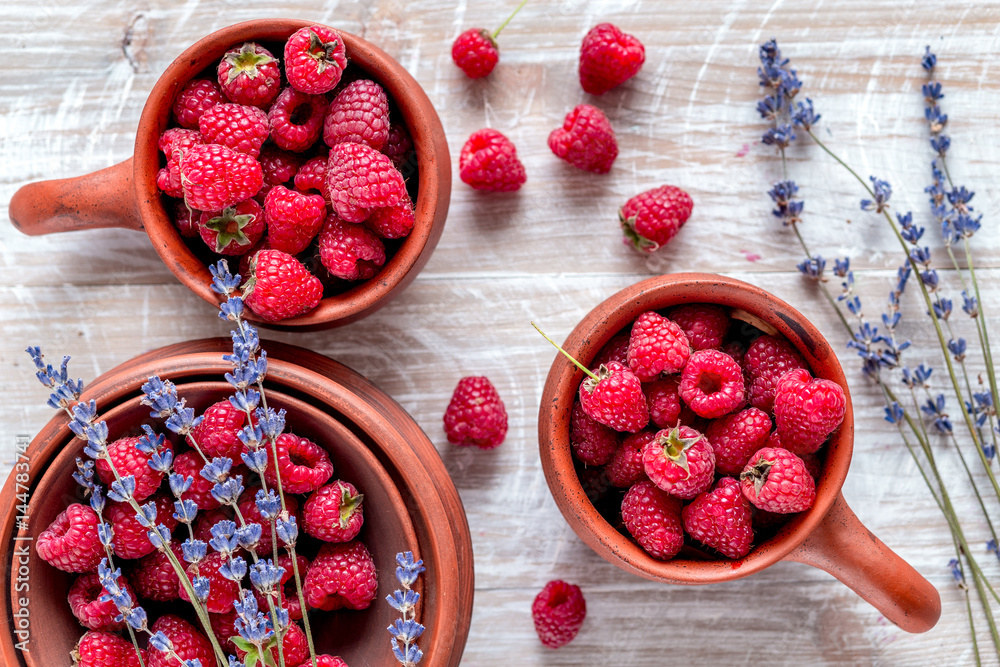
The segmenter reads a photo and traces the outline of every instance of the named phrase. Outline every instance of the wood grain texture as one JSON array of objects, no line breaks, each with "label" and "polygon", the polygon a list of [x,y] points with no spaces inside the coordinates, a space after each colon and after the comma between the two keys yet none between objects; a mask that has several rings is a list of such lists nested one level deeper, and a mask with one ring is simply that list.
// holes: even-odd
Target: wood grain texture
[{"label": "wood grain texture", "polygon": [[[879,396],[865,381],[830,309],[793,267],[802,257],[790,231],[776,226],[765,191],[782,170],[772,151],[756,142],[763,127],[756,113],[756,44],[776,36],[818,108],[821,137],[860,170],[892,180],[894,210],[911,210],[925,223],[930,154],[922,112],[920,56],[926,43],[936,49],[952,139],[951,174],[974,190],[985,224],[975,242],[984,302],[995,329],[1000,298],[1000,234],[995,223],[1000,195],[992,180],[1000,164],[1000,140],[994,131],[1000,99],[996,68],[1000,4],[775,1],[771,3],[578,0],[530,3],[500,37],[501,64],[486,81],[468,81],[450,62],[450,41],[466,27],[499,25],[509,7],[437,0],[309,3],[221,2],[9,0],[0,7],[0,52],[6,65],[0,81],[0,222],[16,189],[33,180],[77,176],[129,158],[145,96],[168,63],[194,40],[232,22],[278,14],[328,23],[373,40],[408,67],[440,111],[455,161],[465,137],[480,127],[493,126],[514,140],[529,177],[517,194],[490,196],[455,182],[448,225],[434,255],[412,286],[376,315],[337,330],[315,333],[264,332],[266,337],[308,347],[339,360],[375,381],[415,417],[438,448],[463,498],[472,530],[476,561],[476,603],[464,665],[580,665],[721,664],[947,666],[973,664],[963,600],[945,564],[954,554],[946,527],[896,432],[883,420]],[[595,556],[571,533],[549,494],[537,457],[537,401],[554,352],[527,324],[533,319],[559,340],[600,300],[651,274],[689,270],[725,273],[768,289],[814,320],[841,353],[857,407],[855,458],[843,493],[864,524],[938,586],[945,606],[939,627],[920,637],[902,633],[830,576],[799,564],[783,563],[746,580],[702,588],[667,587],[627,575]],[[212,309],[175,282],[143,235],[118,229],[26,238],[3,221],[0,237],[0,474],[11,468],[15,435],[32,435],[51,415],[23,347],[39,343],[52,359],[73,354],[74,375],[89,379],[146,350],[170,343],[227,333]],[[802,232],[812,248],[828,257],[850,254],[868,314],[876,319],[902,256],[887,227],[858,210],[859,187],[811,144],[792,149],[788,168],[807,204]],[[448,446],[439,421],[457,379],[470,373],[490,376],[506,403],[511,423],[506,443],[490,453]],[[616,209],[634,193],[663,183],[681,184],[695,199],[695,214],[668,249],[642,258],[621,244]],[[588,27],[608,19],[645,42],[648,60],[638,77],[598,99],[581,92],[575,75],[579,42]],[[600,105],[616,128],[621,151],[612,173],[601,178],[575,170],[552,157],[545,140],[569,109],[582,101]],[[545,650],[535,638],[528,609],[535,594],[553,577],[579,583],[587,596],[588,618],[577,640],[559,651]],[[990,578],[1000,585],[1000,570],[982,546],[988,536],[957,461],[944,442],[939,442],[945,476]],[[941,364],[917,295],[907,294],[901,333],[915,342],[908,362]],[[957,299],[957,277],[945,271],[947,290]],[[984,370],[980,359],[969,358],[973,377]],[[928,245],[940,248],[936,230],[928,229]],[[955,325],[971,339],[967,323],[958,316]]]}]

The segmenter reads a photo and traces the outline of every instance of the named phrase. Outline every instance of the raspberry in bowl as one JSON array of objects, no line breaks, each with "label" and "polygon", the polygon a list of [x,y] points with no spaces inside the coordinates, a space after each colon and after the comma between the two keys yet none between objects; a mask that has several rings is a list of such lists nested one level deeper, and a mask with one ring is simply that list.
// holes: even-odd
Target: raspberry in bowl
[{"label": "raspberry in bowl", "polygon": [[[905,630],[922,633],[934,626],[940,614],[940,597],[932,585],[861,525],[841,494],[853,449],[853,414],[846,379],[835,353],[817,329],[789,305],[754,285],[717,275],[689,273],[653,277],[622,290],[594,308],[576,327],[561,347],[589,373],[558,353],[545,383],[539,415],[540,456],[549,488],[568,523],[590,548],[614,565],[648,579],[677,584],[705,584],[734,580],[757,572],[781,560],[795,560],[829,571]],[[578,441],[580,433],[618,439],[617,448],[598,465],[581,461],[579,453],[595,449]],[[647,401],[617,400],[633,384],[639,384]],[[798,409],[807,403],[828,413],[803,419]],[[612,433],[582,424],[592,418]],[[603,412],[587,408],[597,396]],[[712,519],[718,514],[734,518],[726,523]]]}]

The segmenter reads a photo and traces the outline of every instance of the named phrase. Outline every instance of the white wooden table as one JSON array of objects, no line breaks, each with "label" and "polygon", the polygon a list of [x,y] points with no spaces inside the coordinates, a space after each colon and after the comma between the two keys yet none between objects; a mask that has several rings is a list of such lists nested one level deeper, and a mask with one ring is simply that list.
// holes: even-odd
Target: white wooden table
[{"label": "white wooden table", "polygon": [[[179,341],[227,334],[212,309],[177,283],[141,233],[106,230],[28,238],[7,225],[6,206],[16,189],[30,181],[84,174],[128,158],[145,96],[168,63],[194,40],[231,22],[278,15],[326,22],[375,41],[409,68],[441,112],[455,163],[469,133],[488,125],[510,136],[527,168],[528,182],[517,195],[476,193],[455,179],[449,219],[437,250],[417,280],[389,306],[364,321],[323,333],[266,333],[267,337],[312,348],[349,365],[381,386],[415,417],[437,446],[466,504],[476,555],[476,599],[465,665],[967,665],[973,660],[962,598],[946,565],[953,552],[946,526],[895,431],[883,420],[879,396],[864,380],[832,312],[794,267],[802,259],[791,233],[773,220],[765,191],[781,172],[772,150],[756,142],[764,126],[755,111],[757,44],[776,36],[821,114],[821,136],[866,176],[872,172],[893,181],[897,210],[913,209],[924,225],[930,157],[922,111],[920,57],[927,43],[937,52],[952,136],[951,175],[974,190],[985,224],[976,241],[984,298],[995,328],[1000,300],[1000,235],[997,231],[1000,87],[996,86],[1000,6],[996,3],[781,2],[658,2],[654,0],[531,2],[501,36],[502,63],[486,81],[468,81],[450,62],[450,41],[468,26],[497,26],[516,3],[454,3],[435,0],[324,3],[8,0],[0,6],[0,471],[10,471],[16,437],[32,435],[51,415],[23,347],[39,343],[52,359],[73,354],[73,374],[89,379],[146,350]],[[671,587],[640,580],[598,559],[570,530],[550,497],[537,456],[536,425],[540,392],[554,352],[528,325],[532,319],[561,339],[588,310],[615,291],[650,275],[686,270],[724,273],[764,287],[801,309],[835,342],[852,383],[858,424],[853,466],[843,492],[864,523],[940,588],[945,610],[938,626],[921,637],[902,633],[828,574],[786,562],[748,579],[706,588]],[[850,255],[869,314],[876,319],[901,256],[886,227],[858,209],[859,186],[807,141],[791,150],[790,170],[807,204],[802,233],[826,257]],[[511,426],[505,445],[490,453],[451,447],[445,439],[440,418],[459,376],[489,375],[507,404]],[[696,201],[694,216],[668,248],[648,259],[621,244],[616,209],[630,195],[665,182],[683,186]],[[648,60],[637,78],[599,99],[582,94],[575,75],[579,42],[588,28],[607,19],[644,41]],[[545,138],[573,105],[586,101],[604,108],[617,131],[621,152],[610,175],[600,177],[575,170],[552,156]],[[589,613],[578,639],[558,652],[544,649],[535,637],[528,609],[536,592],[553,577],[581,584]],[[915,294],[908,294],[901,331],[916,344],[909,363],[941,364]],[[1000,584],[1000,564],[984,553],[985,531],[955,464],[945,466],[984,568]],[[936,229],[928,229],[928,244],[939,247]]]}]

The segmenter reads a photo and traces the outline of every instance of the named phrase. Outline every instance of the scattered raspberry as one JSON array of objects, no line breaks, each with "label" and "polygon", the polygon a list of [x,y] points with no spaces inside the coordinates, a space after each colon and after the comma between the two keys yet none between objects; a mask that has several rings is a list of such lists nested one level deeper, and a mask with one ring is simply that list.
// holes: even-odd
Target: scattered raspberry
[{"label": "scattered raspberry", "polygon": [[[136,517],[136,512],[129,503],[107,502],[104,512],[104,519],[112,525],[114,554],[118,557],[127,559],[140,558],[152,553],[155,549],[148,537],[148,528],[144,527]],[[178,521],[174,516],[174,499],[162,490],[147,500],[156,504],[156,525],[163,524],[170,532],[178,525]]]},{"label": "scattered raspberry", "polygon": [[518,190],[526,181],[525,168],[518,158],[515,146],[506,136],[493,129],[486,128],[473,133],[462,148],[459,160],[461,180],[475,189],[496,192],[509,192]]},{"label": "scattered raspberry", "polygon": [[377,575],[374,563],[369,552],[362,542],[355,541],[345,543],[326,543],[321,546],[317,555],[310,566],[303,587],[307,603],[310,608],[328,611],[343,608],[355,609],[359,610],[367,608],[375,597],[377,586]]},{"label": "scattered raspberry", "polygon": [[[349,667],[343,659],[338,656],[331,656],[327,654],[316,655],[316,667]],[[312,663],[310,659],[297,666],[298,667],[312,667]]]},{"label": "scattered raspberry", "polygon": [[654,558],[661,560],[668,560],[677,554],[683,545],[684,537],[681,521],[681,500],[670,495],[655,485],[652,481],[646,480],[637,483],[630,488],[623,499],[621,507],[622,519],[629,532],[642,548]]},{"label": "scattered raspberry", "polygon": [[98,565],[105,554],[98,536],[97,527],[99,522],[96,513],[87,505],[74,503],[61,513],[56,518],[38,537],[36,543],[36,551],[41,558],[55,568],[68,572],[82,573],[96,571]]},{"label": "scattered raspberry", "polygon": [[[295,622],[290,624],[282,640],[282,651],[286,665],[296,665],[303,661],[309,664],[309,650],[306,636],[303,630]],[[260,662],[256,663],[262,665],[272,663],[279,666],[279,653],[276,645],[265,653]],[[237,654],[242,662],[246,656],[246,651],[237,648]]]},{"label": "scattered raspberry", "polygon": [[741,492],[739,482],[730,477],[723,477],[718,481],[713,489],[700,495],[687,506],[682,509],[682,520],[684,529],[692,538],[730,558],[741,558],[749,553],[753,539],[753,532],[751,514],[751,505]]},{"label": "scattered raspberry", "polygon": [[[240,512],[247,523],[258,523],[262,529],[262,536],[254,551],[258,554],[268,557],[273,553],[273,542],[276,536],[271,527],[270,522],[263,519],[255,501],[257,492],[263,489],[259,486],[252,486],[247,488],[241,496],[238,505]],[[290,516],[295,516],[298,525],[302,525],[299,501],[295,496],[286,492],[285,499],[285,506]],[[279,547],[282,544],[279,538]]]},{"label": "scattered raspberry", "polygon": [[627,354],[628,366],[641,381],[650,381],[656,379],[662,373],[668,374],[675,373],[684,368],[691,353],[690,346],[686,336],[678,324],[653,311],[647,311],[637,317],[632,326]]},{"label": "scattered raspberry", "polygon": [[254,199],[248,199],[219,211],[201,213],[198,223],[200,237],[211,250],[219,254],[234,256],[244,254],[263,237],[265,226],[265,212]]},{"label": "scattered raspberry", "polygon": [[[104,631],[87,631],[82,636],[71,654],[74,667],[139,667],[140,663],[132,643],[115,634]],[[142,652],[143,664],[150,665],[145,648]]]},{"label": "scattered raspberry", "polygon": [[800,458],[786,449],[765,447],[755,453],[740,476],[742,494],[757,507],[765,511],[783,514],[800,512],[812,507],[816,496],[815,482]]},{"label": "scattered raspberry", "polygon": [[699,416],[711,419],[723,416],[737,409],[744,403],[745,391],[742,370],[732,357],[718,350],[700,350],[693,353],[682,372],[679,393],[684,402]]},{"label": "scattered raspberry", "polygon": [[[110,485],[116,478],[111,468],[112,464],[120,477],[132,475],[135,479],[134,499],[141,503],[158,489],[163,478],[163,473],[155,471],[147,465],[151,455],[141,452],[136,446],[141,439],[137,437],[120,438],[107,446],[110,463],[105,459],[99,459],[96,463],[95,468],[99,478],[106,485]],[[164,444],[165,448],[172,451],[173,447],[168,439]]]},{"label": "scattered raspberry", "polygon": [[319,235],[319,251],[322,264],[334,277],[354,281],[371,279],[385,263],[386,257],[384,245],[378,236],[364,225],[348,223],[331,213],[327,217]]},{"label": "scattered raspberry", "polygon": [[677,424],[680,419],[683,406],[679,394],[680,377],[675,374],[665,378],[655,380],[645,385],[644,390],[647,400],[647,405],[650,415],[650,421],[661,429],[671,427]]},{"label": "scattered raspberry", "polygon": [[328,105],[324,97],[316,95],[309,95],[298,91],[292,87],[287,87],[280,93],[268,112],[268,116],[271,126],[271,136],[275,144],[282,149],[295,152],[305,151],[314,145],[322,133]]},{"label": "scattered raspberry", "polygon": [[401,174],[393,166],[389,158],[366,145],[348,142],[338,144],[330,149],[327,173],[329,194],[338,216],[349,222],[362,222],[368,216],[370,209],[397,205],[406,187]]},{"label": "scattered raspberry", "polygon": [[[280,606],[289,611],[290,617],[295,620],[302,620],[303,610],[298,597],[291,557],[287,554],[281,554],[278,558],[277,565],[285,570],[281,577],[280,600]],[[296,559],[300,577],[304,580],[310,564],[309,559],[296,552]]]},{"label": "scattered raspberry", "polygon": [[[215,661],[215,656],[211,645],[207,637],[188,622],[175,615],[168,614],[160,617],[152,625],[150,629],[151,634],[162,632],[169,640],[175,652],[182,661],[199,660],[202,665],[212,665]],[[158,650],[154,647],[150,647],[147,667],[178,667],[177,661],[166,653]]]},{"label": "scattered raspberry", "polygon": [[265,107],[275,99],[280,91],[281,74],[278,62],[268,50],[258,44],[247,42],[226,52],[217,68],[218,80],[222,90],[231,102],[250,106]]},{"label": "scattered raspberry", "polygon": [[618,333],[607,343],[600,350],[592,363],[592,368],[596,368],[603,364],[606,365],[611,361],[615,361],[627,367],[627,352],[630,340],[630,334],[627,330]]},{"label": "scattered raspberry", "polygon": [[752,406],[770,413],[773,407],[775,391],[778,381],[785,372],[797,368],[806,368],[806,364],[799,353],[785,340],[768,335],[762,335],[751,343],[743,358],[743,366],[749,381],[749,401]]},{"label": "scattered raspberry", "polygon": [[392,239],[403,238],[409,235],[415,224],[415,216],[413,203],[408,193],[404,191],[399,203],[392,207],[377,208],[373,210],[363,224],[381,238]]},{"label": "scattered raspberry", "polygon": [[636,74],[644,63],[645,55],[644,48],[641,42],[633,36],[622,32],[619,28],[609,23],[601,23],[590,30],[584,38],[581,47],[579,66],[579,75],[581,86],[586,93],[599,95],[619,85]]},{"label": "scattered raspberry", "polygon": [[224,145],[236,151],[257,158],[262,145],[269,135],[270,125],[267,113],[256,107],[230,103],[216,105],[205,112],[199,119],[199,130],[207,143]]},{"label": "scattered raspberry", "polygon": [[631,370],[617,362],[611,362],[598,368],[596,380],[588,375],[580,384],[579,396],[585,412],[595,420],[618,431],[636,432],[645,427],[649,420],[648,410],[640,381]]},{"label": "scattered raspberry", "polygon": [[471,79],[484,77],[491,73],[499,59],[499,53],[497,45],[489,31],[481,28],[470,28],[458,36],[452,45],[452,58],[456,65]]},{"label": "scattered raspberry", "polygon": [[[403,167],[409,162],[413,153],[413,142],[405,126],[399,123],[393,123],[390,126],[386,142],[382,149],[383,154],[387,155],[390,159],[395,167],[403,172]],[[404,170],[404,177],[409,174]],[[415,169],[415,163],[410,167]]]},{"label": "scattered raspberry", "polygon": [[352,142],[366,145],[378,151],[383,148],[387,140],[390,126],[388,100],[385,92],[379,84],[367,79],[360,79],[350,83],[341,90],[330,104],[322,129],[324,142],[331,147],[339,143]]},{"label": "scattered raspberry", "polygon": [[665,245],[673,238],[690,216],[693,208],[693,202],[686,192],[674,186],[666,185],[636,195],[627,201],[619,211],[619,220],[624,234],[623,242],[641,252],[652,253]]},{"label": "scattered raspberry", "polygon": [[707,428],[705,435],[715,451],[717,472],[723,475],[737,475],[743,470],[753,453],[766,445],[771,429],[771,421],[769,416],[758,408],[749,407],[738,413],[728,415],[712,421]]},{"label": "scattered raspberry", "polygon": [[491,449],[501,445],[507,432],[507,414],[501,398],[488,378],[480,376],[469,376],[459,380],[444,414],[444,429],[450,443],[462,446],[476,446],[482,449]]},{"label": "scattered raspberry", "polygon": [[303,508],[303,527],[306,533],[325,542],[348,542],[356,537],[364,522],[362,505],[363,497],[354,486],[347,482],[337,481],[317,489],[310,495]]},{"label": "scattered raspberry", "polygon": [[322,196],[302,194],[279,185],[271,189],[265,200],[264,213],[267,223],[269,247],[295,256],[306,248],[319,231],[326,216],[326,207]]},{"label": "scattered raspberry", "polygon": [[327,181],[328,156],[321,156],[310,159],[300,167],[294,178],[295,188],[301,192],[308,193],[318,193],[322,195],[326,203],[331,203]]},{"label": "scattered raspberry", "polygon": [[[219,569],[226,565],[226,559],[219,552],[210,552],[200,563],[188,565],[186,571],[189,581],[193,581],[197,575],[209,579],[210,591],[204,606],[210,613],[220,614],[227,612],[235,601],[239,599],[239,584],[223,576]],[[180,599],[190,602],[190,598],[183,586],[179,586],[178,591]]]},{"label": "scattered raspberry", "polygon": [[[165,553],[157,550],[138,561],[131,570],[129,574],[131,580],[139,597],[150,600],[164,602],[178,599],[179,578]],[[171,551],[180,563],[184,563],[181,543],[173,539],[170,543]]]},{"label": "scattered raspberry", "polygon": [[583,104],[576,107],[566,116],[562,127],[553,130],[548,139],[548,144],[553,153],[558,157],[581,169],[595,173],[608,173],[618,153],[618,148],[614,133],[610,123],[602,111],[590,105]]},{"label": "scattered raspberry", "polygon": [[783,375],[777,384],[774,402],[774,412],[777,430],[784,448],[800,456],[814,453],[821,447],[828,437],[843,421],[846,410],[846,399],[843,388],[831,380],[814,378],[806,369],[794,369]]},{"label": "scattered raspberry", "polygon": [[689,427],[681,425],[669,430],[661,430],[647,443],[643,452],[643,463],[646,474],[658,487],[676,497],[684,499],[693,498],[710,487],[714,478],[715,464],[715,456],[710,442],[699,432]]},{"label": "scattered raspberry", "polygon": [[186,206],[181,200],[173,203],[171,208],[172,214],[171,218],[179,233],[186,238],[192,238],[200,235],[199,224],[200,215],[196,212]]},{"label": "scattered raspberry", "polygon": [[[70,587],[68,594],[68,603],[73,614],[82,625],[91,630],[114,630],[124,627],[124,620],[116,622],[114,618],[120,614],[114,600],[100,601],[100,597],[107,594],[96,573],[85,573],[78,576]],[[128,591],[133,601],[136,597],[123,576],[119,580],[119,584]]]},{"label": "scattered raspberry", "polygon": [[685,333],[693,350],[712,349],[718,349],[722,347],[723,341],[729,329],[731,320],[725,310],[720,306],[708,304],[689,304],[672,309],[669,314],[670,319],[678,324]]},{"label": "scattered raspberry", "polygon": [[236,461],[240,459],[240,455],[246,448],[238,436],[246,422],[246,414],[232,405],[227,399],[216,403],[207,408],[202,415],[202,422],[192,430],[191,436],[207,458],[226,457]]},{"label": "scattered raspberry", "polygon": [[344,42],[337,31],[322,25],[314,25],[307,28],[301,28],[290,36],[284,47],[285,73],[289,83],[295,89],[307,94],[321,95],[333,89],[338,83],[347,64],[347,60]]},{"label": "scattered raspberry", "polygon": [[581,461],[590,466],[601,466],[607,463],[618,448],[619,442],[618,433],[587,415],[579,401],[575,401],[571,414],[570,425],[570,442],[573,453]]},{"label": "scattered raspberry", "polygon": [[258,159],[263,173],[263,185],[256,195],[256,199],[261,203],[272,188],[277,185],[291,184],[303,161],[302,157],[297,154],[268,145],[264,146]]},{"label": "scattered raspberry", "polygon": [[578,634],[586,615],[586,603],[580,588],[560,580],[549,581],[535,598],[532,605],[532,616],[537,634],[543,645],[555,649],[567,644]]},{"label": "scattered raspberry", "polygon": [[[328,452],[322,447],[306,438],[283,432],[276,440],[277,466],[281,481],[283,493],[290,494],[310,493],[327,483],[334,471]],[[265,470],[264,476],[269,487],[277,489],[278,477],[274,469],[274,456],[269,453],[268,466]]]},{"label": "scattered raspberry", "polygon": [[243,286],[244,303],[263,319],[270,322],[276,322],[307,313],[317,306],[322,297],[323,289],[322,283],[305,268],[295,257],[279,250],[268,249],[258,252],[251,263],[252,267],[250,278]]},{"label": "scattered raspberry", "polygon": [[209,79],[193,79],[184,86],[175,98],[172,109],[177,122],[182,128],[197,129],[199,125],[199,119],[204,112],[217,105],[226,102],[224,95],[216,82]]},{"label": "scattered raspberry", "polygon": [[184,199],[190,207],[203,211],[218,211],[254,196],[260,189],[263,183],[263,175],[260,165],[254,157],[235,151],[228,147],[216,144],[205,144],[190,147],[182,156],[179,162]]},{"label": "scattered raspberry", "polygon": [[656,431],[644,431],[626,436],[612,456],[605,469],[608,480],[614,486],[620,488],[627,488],[642,480],[648,479],[643,462],[643,453],[646,446],[649,442],[656,438]]}]

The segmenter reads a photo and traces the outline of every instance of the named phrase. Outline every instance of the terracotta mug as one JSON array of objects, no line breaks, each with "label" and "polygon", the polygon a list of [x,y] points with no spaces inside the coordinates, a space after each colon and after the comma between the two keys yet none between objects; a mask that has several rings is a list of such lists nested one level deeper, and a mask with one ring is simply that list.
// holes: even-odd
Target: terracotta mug
[{"label": "terracotta mug", "polygon": [[574,531],[593,550],[614,565],[648,579],[677,584],[707,584],[737,579],[760,571],[781,560],[797,561],[823,569],[843,582],[895,624],[908,632],[925,632],[935,625],[941,613],[940,595],[930,583],[864,527],[846,503],[841,491],[849,468],[853,446],[853,411],[847,382],[836,355],[818,330],[793,308],[762,289],[734,279],[712,274],[684,273],[653,277],[620,291],[593,309],[573,330],[562,347],[586,366],[615,334],[628,327],[640,313],[688,303],[714,303],[733,311],[734,316],[787,339],[803,356],[815,376],[829,379],[842,386],[848,399],[845,420],[825,446],[826,455],[817,485],[817,498],[812,508],[795,516],[741,560],[714,559],[688,547],[671,561],[656,560],[628,537],[617,531],[597,510],[586,495],[575,469],[569,441],[570,415],[583,373],[559,353],[551,368],[543,392],[539,417],[540,456],[547,482],[559,508]]},{"label": "terracotta mug", "polygon": [[[209,303],[218,303],[218,297],[210,288],[211,277],[204,261],[187,246],[170,219],[155,181],[162,157],[157,148],[158,137],[168,127],[174,98],[185,84],[208,68],[212,71],[227,50],[246,41],[283,43],[294,31],[313,22],[283,19],[266,19],[240,23],[212,33],[186,50],[165,70],[150,93],[140,117],[133,158],[86,176],[33,183],[18,190],[10,201],[9,218],[18,229],[28,235],[108,227],[119,227],[145,231],[161,259],[180,281]],[[450,201],[451,165],[445,134],[438,115],[421,87],[399,63],[376,46],[341,30],[350,62],[381,84],[394,104],[414,143],[419,190],[415,202],[415,227],[375,277],[335,296],[328,296],[310,313],[280,322],[280,327],[325,328],[344,324],[368,315],[409,284],[427,261],[442,233]]]}]

